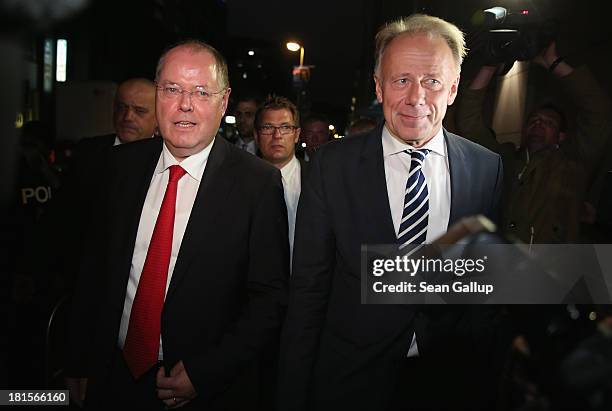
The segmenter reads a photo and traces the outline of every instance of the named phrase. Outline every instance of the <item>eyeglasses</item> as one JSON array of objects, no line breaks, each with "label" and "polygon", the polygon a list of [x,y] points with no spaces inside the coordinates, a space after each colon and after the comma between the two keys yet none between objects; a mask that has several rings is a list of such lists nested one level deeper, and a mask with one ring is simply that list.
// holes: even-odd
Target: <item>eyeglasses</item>
[{"label": "eyeglasses", "polygon": [[277,129],[280,133],[282,135],[286,135],[291,133],[297,128],[296,126],[286,125],[277,126],[269,125],[263,125],[258,128],[260,134],[263,135],[273,135]]},{"label": "eyeglasses", "polygon": [[157,88],[160,92],[162,96],[166,98],[175,100],[182,96],[185,92],[188,96],[192,97],[198,101],[208,101],[212,99],[216,95],[225,93],[227,89],[223,89],[217,92],[211,92],[207,91],[204,87],[200,86],[195,87],[192,91],[183,90],[180,86],[172,84],[167,85],[159,86]]}]

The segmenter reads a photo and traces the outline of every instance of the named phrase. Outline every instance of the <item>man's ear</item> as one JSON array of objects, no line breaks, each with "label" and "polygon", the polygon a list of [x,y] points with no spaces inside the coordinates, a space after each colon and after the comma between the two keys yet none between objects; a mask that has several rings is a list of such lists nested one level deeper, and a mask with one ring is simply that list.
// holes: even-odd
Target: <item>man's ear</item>
[{"label": "man's ear", "polygon": [[460,80],[460,75],[458,75],[451,85],[448,100],[448,104],[449,106],[453,104],[456,98],[458,92],[458,88]]},{"label": "man's ear", "polygon": [[222,108],[224,116],[228,106],[229,97],[231,93],[232,89],[228,87],[223,97]]},{"label": "man's ear", "polygon": [[301,128],[297,128],[296,130],[296,134],[294,139],[294,143],[297,144],[300,140],[300,138]]},{"label": "man's ear", "polygon": [[377,101],[382,104],[383,100],[382,83],[382,82],[375,73],[374,75],[373,75],[373,76],[375,83],[375,89],[376,93]]},{"label": "man's ear", "polygon": [[558,143],[564,142],[567,137],[567,133],[565,132],[559,132],[558,139]]}]

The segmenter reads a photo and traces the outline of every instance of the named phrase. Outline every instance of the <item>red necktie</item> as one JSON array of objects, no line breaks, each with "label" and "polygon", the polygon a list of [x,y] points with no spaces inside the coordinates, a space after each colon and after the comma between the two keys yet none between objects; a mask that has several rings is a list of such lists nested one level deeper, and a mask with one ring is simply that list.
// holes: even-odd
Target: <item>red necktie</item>
[{"label": "red necktie", "polygon": [[158,358],[161,328],[161,314],[164,301],[167,278],[172,246],[178,180],[187,172],[177,164],[169,167],[170,174],[168,184],[150,242],[146,258],[131,311],[128,330],[123,350],[124,357],[133,376],[136,380],[157,363]]}]

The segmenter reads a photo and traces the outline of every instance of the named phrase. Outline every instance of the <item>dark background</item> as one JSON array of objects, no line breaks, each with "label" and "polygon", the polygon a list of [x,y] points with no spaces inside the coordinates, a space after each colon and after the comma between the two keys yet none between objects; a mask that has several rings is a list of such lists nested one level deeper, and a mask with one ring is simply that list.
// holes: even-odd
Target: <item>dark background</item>
[{"label": "dark background", "polygon": [[[374,34],[385,21],[415,12],[426,12],[452,21],[466,32],[471,53],[464,67],[463,79],[470,77],[484,43],[483,28],[473,24],[472,18],[478,10],[498,5],[513,10],[528,9],[538,21],[555,23],[561,53],[575,63],[588,62],[607,89],[611,87],[606,72],[612,61],[611,26],[606,1],[548,0],[531,1],[511,0],[503,1],[387,0],[379,1],[357,0],[328,1],[318,0],[299,2],[277,0],[259,1],[233,0],[161,0],[101,1],[83,0],[41,1],[23,0],[21,9],[15,10],[8,0],[3,0],[4,7],[12,13],[4,13],[3,31],[17,41],[23,52],[23,62],[36,72],[35,79],[22,78],[23,100],[18,111],[34,110],[33,117],[54,124],[54,96],[40,93],[42,42],[45,38],[64,38],[68,40],[68,81],[118,81],[135,76],[153,77],[155,65],[161,51],[171,43],[187,37],[201,38],[217,47],[228,59],[234,96],[254,92],[265,94],[273,92],[297,98],[291,82],[291,68],[299,63],[299,53],[288,52],[284,44],[295,39],[305,47],[305,65],[313,65],[305,109],[328,114],[341,132],[355,113],[367,112],[374,99],[372,75]],[[28,11],[27,4],[47,3],[48,11],[36,13]],[[248,50],[256,51],[254,57],[247,54]]]}]

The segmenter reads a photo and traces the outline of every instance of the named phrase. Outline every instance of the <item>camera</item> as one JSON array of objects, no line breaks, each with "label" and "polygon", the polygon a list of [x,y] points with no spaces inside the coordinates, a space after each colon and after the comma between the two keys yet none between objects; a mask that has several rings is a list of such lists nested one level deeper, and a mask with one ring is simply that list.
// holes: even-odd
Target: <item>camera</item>
[{"label": "camera", "polygon": [[536,13],[530,10],[511,11],[503,7],[493,7],[483,11],[483,26],[488,29],[488,36],[485,49],[485,58],[492,63],[504,63],[511,67],[515,61],[522,61],[531,60],[553,40],[555,36],[554,24],[550,21],[546,21]]}]

